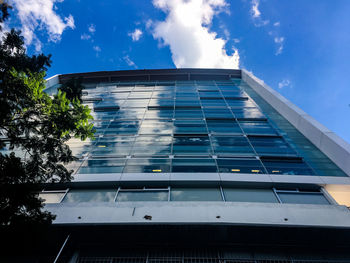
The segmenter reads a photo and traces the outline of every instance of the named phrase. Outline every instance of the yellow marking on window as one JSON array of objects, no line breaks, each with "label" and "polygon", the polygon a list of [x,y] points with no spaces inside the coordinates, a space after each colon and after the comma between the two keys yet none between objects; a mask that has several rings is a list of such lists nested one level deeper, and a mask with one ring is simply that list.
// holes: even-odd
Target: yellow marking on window
[{"label": "yellow marking on window", "polygon": [[161,172],[163,170],[159,169],[154,169],[151,171],[156,172]]},{"label": "yellow marking on window", "polygon": [[231,169],[231,171],[235,172],[239,172],[241,170],[239,169]]},{"label": "yellow marking on window", "polygon": [[251,172],[257,173],[261,171],[259,170],[251,170]]},{"label": "yellow marking on window", "polygon": [[98,147],[102,148],[106,147],[106,145],[98,145]]},{"label": "yellow marking on window", "polygon": [[272,173],[278,173],[282,171],[277,170],[273,170]]}]

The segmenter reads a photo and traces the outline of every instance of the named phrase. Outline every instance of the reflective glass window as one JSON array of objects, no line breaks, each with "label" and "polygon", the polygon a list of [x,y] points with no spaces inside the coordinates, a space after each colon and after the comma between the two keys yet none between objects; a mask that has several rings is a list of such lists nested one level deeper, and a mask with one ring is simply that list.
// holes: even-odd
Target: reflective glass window
[{"label": "reflective glass window", "polygon": [[217,168],[214,159],[208,159],[210,158],[205,159],[201,159],[197,158],[187,159],[176,158],[172,160],[172,172],[177,172],[181,173],[186,172],[199,172],[206,173],[217,172]]},{"label": "reflective glass window", "polygon": [[166,90],[162,91],[154,91],[152,95],[152,99],[155,98],[174,98],[174,93],[175,95],[174,91],[169,90]]},{"label": "reflective glass window", "polygon": [[106,158],[100,159],[95,158],[93,159],[89,159],[83,163],[78,172],[79,174],[83,174],[104,173],[121,173],[125,164],[125,159],[121,158],[117,158],[105,159]]},{"label": "reflective glass window", "polygon": [[173,99],[151,99],[149,103],[149,106],[153,107],[154,106],[168,106],[166,107],[174,106],[174,102],[175,103]]},{"label": "reflective glass window", "polygon": [[200,107],[201,105],[199,99],[197,100],[194,99],[192,100],[176,99],[175,102],[175,107],[183,106],[192,107]]},{"label": "reflective glass window", "polygon": [[219,168],[219,172],[224,173],[241,173],[260,174],[265,173],[260,161],[255,159],[244,159],[240,158],[235,159],[227,158],[219,158],[216,160]]},{"label": "reflective glass window", "polygon": [[170,154],[171,152],[172,137],[170,136],[150,136],[142,135],[137,137],[133,148],[133,154],[137,155],[164,154]]},{"label": "reflective glass window", "polygon": [[202,98],[221,98],[222,96],[220,92],[218,91],[199,91],[199,96]]},{"label": "reflective glass window", "polygon": [[249,139],[256,152],[261,155],[288,155],[286,156],[292,155],[290,156],[296,155],[296,152],[285,142],[283,138],[279,137],[257,136],[248,136]]},{"label": "reflective glass window", "polygon": [[189,134],[202,134],[202,133],[206,134],[207,132],[205,121],[201,120],[178,120],[174,121],[174,133]]},{"label": "reflective glass window", "polygon": [[209,138],[208,136],[174,136],[173,147],[173,154],[189,154],[193,153],[200,154],[206,154],[211,153],[211,148]]},{"label": "reflective glass window", "polygon": [[203,107],[225,107],[227,106],[225,100],[219,98],[211,99],[202,98],[201,101]]},{"label": "reflective glass window", "polygon": [[149,102],[149,99],[128,99],[123,105],[123,107],[147,107]]},{"label": "reflective glass window", "polygon": [[143,98],[151,98],[152,94],[152,90],[151,92],[131,92],[128,98],[128,99]]},{"label": "reflective glass window", "polygon": [[313,204],[328,205],[330,204],[328,200],[326,199],[322,193],[313,193],[293,192],[278,192],[278,195],[282,203],[301,204]]},{"label": "reflective glass window", "polygon": [[119,191],[116,200],[117,202],[144,201],[168,201],[168,190],[159,190],[155,191],[147,190],[122,190],[124,191]]},{"label": "reflective glass window", "polygon": [[101,156],[110,155],[127,155],[130,153],[132,145],[133,145],[133,140],[131,141],[109,142],[98,142],[92,149],[92,155],[98,156],[103,155]]},{"label": "reflective glass window", "polygon": [[271,126],[268,122],[264,121],[239,121],[239,123],[243,131],[247,134],[252,134],[271,135],[277,135],[277,133]]},{"label": "reflective glass window", "polygon": [[222,201],[222,197],[221,192],[219,188],[172,188],[170,194],[171,192],[170,199],[172,201]]},{"label": "reflective glass window", "polygon": [[142,134],[171,134],[173,131],[173,122],[174,121],[158,119],[160,120],[144,120],[141,125],[139,133]]},{"label": "reflective glass window", "polygon": [[246,155],[250,155],[254,154],[254,152],[248,141],[246,137],[240,136],[211,136],[212,143],[215,153],[221,154],[225,154]]},{"label": "reflective glass window", "polygon": [[214,86],[197,86],[198,91],[217,91],[219,90],[218,87],[213,85]]},{"label": "reflective glass window", "polygon": [[240,90],[241,89],[236,86],[230,85],[218,85],[218,88],[222,91],[234,91],[239,92]]},{"label": "reflective glass window", "polygon": [[66,195],[62,201],[62,202],[67,203],[71,203],[90,202],[113,202],[117,191],[113,189],[97,189],[95,190],[70,190]]},{"label": "reflective glass window", "polygon": [[39,193],[39,198],[40,198],[44,199],[44,203],[47,204],[56,203],[60,203],[62,199],[66,192],[64,191],[56,191],[58,192],[51,191],[53,192],[43,192]]},{"label": "reflective glass window", "polygon": [[262,161],[268,172],[268,173],[273,174],[278,174],[299,175],[313,175],[315,174],[311,168],[302,160],[294,159],[289,160],[287,159],[262,159]]},{"label": "reflective glass window", "polygon": [[206,118],[232,118],[234,117],[230,110],[226,108],[222,109],[204,108],[203,111]]},{"label": "reflective glass window", "polygon": [[125,167],[123,171],[125,173],[159,173],[157,172],[165,173],[170,172],[170,159],[152,158],[144,159],[146,158],[131,158],[133,159],[128,159]]},{"label": "reflective glass window", "polygon": [[234,188],[224,188],[223,190],[224,192],[225,200],[231,202],[254,202],[273,203],[278,203],[278,200],[275,195],[272,189],[254,189]]},{"label": "reflective glass window", "polygon": [[178,107],[175,111],[175,115],[174,118],[177,119],[201,119],[203,118],[203,114],[201,109],[178,109]]},{"label": "reflective glass window", "polygon": [[239,108],[246,107],[253,107],[256,105],[250,100],[233,99],[230,99],[226,97],[225,99],[226,99],[227,104],[231,107],[241,107]]},{"label": "reflective glass window", "polygon": [[267,118],[261,112],[258,108],[231,108],[232,111],[235,117],[239,119],[244,119],[244,118],[248,119],[265,118]]},{"label": "reflective glass window", "polygon": [[121,108],[116,115],[116,119],[142,119],[144,115],[145,111],[145,108],[132,108],[134,109],[126,108]]},{"label": "reflective glass window", "polygon": [[230,91],[222,91],[223,96],[228,98],[232,97],[233,98],[247,98],[247,96],[243,91],[237,90],[234,90]]},{"label": "reflective glass window", "polygon": [[140,121],[138,120],[130,121],[132,120],[124,121],[126,120],[122,121],[116,120],[117,121],[112,121],[108,127],[109,128],[105,130],[105,134],[110,134],[114,135],[115,134],[136,134],[138,130],[140,123]]},{"label": "reflective glass window", "polygon": [[242,133],[242,131],[238,124],[235,120],[231,119],[232,120],[225,120],[223,119],[219,120],[207,119],[207,121],[208,129],[210,133],[223,134],[233,134]]},{"label": "reflective glass window", "polygon": [[159,119],[157,118],[164,119],[171,119],[173,118],[173,114],[174,110],[172,109],[150,109],[146,112],[145,117],[145,119]]}]

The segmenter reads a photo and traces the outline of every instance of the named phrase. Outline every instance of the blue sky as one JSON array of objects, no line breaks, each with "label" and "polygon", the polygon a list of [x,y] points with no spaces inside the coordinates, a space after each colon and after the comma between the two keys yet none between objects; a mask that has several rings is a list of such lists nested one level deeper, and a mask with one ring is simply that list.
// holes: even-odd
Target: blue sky
[{"label": "blue sky", "polygon": [[48,71],[48,76],[64,73],[110,70],[191,67],[244,68],[252,72],[299,107],[350,143],[350,0],[231,0],[120,0],[116,1],[68,0],[9,0],[14,9],[5,28],[17,27],[23,30],[29,54],[41,52],[52,55],[53,65]]}]

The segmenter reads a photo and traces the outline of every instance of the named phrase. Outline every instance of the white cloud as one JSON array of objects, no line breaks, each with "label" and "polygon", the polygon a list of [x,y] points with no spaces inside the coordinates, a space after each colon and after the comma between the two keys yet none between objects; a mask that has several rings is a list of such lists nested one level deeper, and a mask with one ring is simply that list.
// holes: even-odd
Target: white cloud
[{"label": "white cloud", "polygon": [[260,0],[252,0],[251,3],[251,7],[250,11],[252,18],[254,22],[254,25],[257,27],[265,26],[266,25],[271,21],[262,19],[261,15],[261,11],[259,9]]},{"label": "white cloud", "polygon": [[124,61],[129,65],[127,66],[133,66],[131,67],[137,68],[137,65],[132,61],[128,55],[127,55],[123,57]]},{"label": "white cloud", "polygon": [[234,43],[240,43],[240,39],[239,38],[235,38],[233,39]]},{"label": "white cloud", "polygon": [[276,27],[280,26],[280,22],[275,22],[273,25]]},{"label": "white cloud", "polygon": [[135,29],[134,32],[128,34],[128,36],[130,36],[134,42],[139,40],[141,37],[143,33],[140,29]]},{"label": "white cloud", "polygon": [[153,24],[153,21],[150,19],[149,18],[146,22],[145,27],[146,25],[146,29],[150,29]]},{"label": "white cloud", "polygon": [[225,0],[153,0],[153,5],[167,14],[165,21],[157,22],[153,22],[153,37],[162,41],[163,44],[169,46],[172,54],[172,60],[177,68],[187,67],[200,68],[239,68],[239,55],[237,50],[231,55],[227,54],[225,47],[226,42],[223,38],[218,38],[216,32],[210,32],[209,29],[212,24],[212,18],[228,6]]},{"label": "white cloud", "polygon": [[278,48],[275,54],[276,55],[278,55],[282,53],[284,47],[284,43],[285,39],[284,37],[276,37],[275,36],[274,41],[278,46]]},{"label": "white cloud", "polygon": [[252,0],[251,5],[252,3],[251,10],[251,11],[253,18],[257,18],[261,16],[261,13],[259,9],[259,0]]},{"label": "white cloud", "polygon": [[21,22],[22,29],[22,34],[24,37],[26,45],[30,45],[34,42],[37,51],[41,49],[41,44],[39,40],[35,34],[35,30],[41,30],[45,29],[49,36],[49,40],[54,42],[59,41],[64,30],[68,28],[75,29],[74,20],[73,15],[68,15],[68,17],[61,18],[54,10],[56,9],[55,3],[63,2],[60,0],[10,0],[10,3],[14,6],[18,13],[18,16]]},{"label": "white cloud", "polygon": [[91,35],[85,33],[81,35],[81,39],[84,40],[89,40],[91,37]]},{"label": "white cloud", "polygon": [[93,49],[97,52],[101,52],[101,48],[98,46],[93,46]]},{"label": "white cloud", "polygon": [[282,81],[278,83],[278,88],[281,89],[285,87],[291,86],[289,85],[291,84],[290,80],[286,79],[282,80]]},{"label": "white cloud", "polygon": [[96,26],[93,24],[92,24],[88,27],[88,31],[93,34],[93,32],[94,34],[96,30]]}]

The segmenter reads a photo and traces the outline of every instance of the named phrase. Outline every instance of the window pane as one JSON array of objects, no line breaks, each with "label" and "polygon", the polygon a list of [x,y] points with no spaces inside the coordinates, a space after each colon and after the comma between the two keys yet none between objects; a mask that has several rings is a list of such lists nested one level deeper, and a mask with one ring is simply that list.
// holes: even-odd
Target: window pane
[{"label": "window pane", "polygon": [[119,191],[118,195],[116,200],[119,202],[134,201],[168,201],[168,191],[145,191],[139,190],[141,191]]},{"label": "window pane", "polygon": [[203,118],[202,110],[200,109],[176,109],[175,112],[175,119],[182,118]]},{"label": "window pane", "polygon": [[203,109],[206,118],[233,118],[233,116],[230,110],[228,109],[216,109],[207,108]]},{"label": "window pane", "polygon": [[286,193],[278,192],[278,195],[282,202],[283,203],[303,204],[326,204],[326,205],[330,204],[326,198],[320,193],[302,193],[298,192],[294,193]]},{"label": "window pane", "polygon": [[222,198],[221,193],[219,188],[172,188],[171,191],[171,201],[222,201]]},{"label": "window pane", "polygon": [[62,198],[65,194],[65,192],[50,192],[52,193],[46,192],[47,193],[42,192],[44,193],[39,193],[39,197],[43,199],[44,199],[44,203],[48,204],[53,203],[60,203],[60,202]]},{"label": "window pane", "polygon": [[141,126],[139,133],[142,134],[171,134],[173,130],[173,123],[172,121],[160,120],[144,120]]},{"label": "window pane", "polygon": [[276,155],[295,156],[296,152],[285,142],[283,138],[278,137],[258,136],[248,136],[249,139],[257,153],[261,155]]},{"label": "window pane", "polygon": [[262,159],[262,161],[268,172],[268,173],[275,174],[279,174],[298,175],[314,175],[314,173],[312,169],[305,163],[301,160],[274,160]]},{"label": "window pane", "polygon": [[207,123],[209,132],[213,133],[222,134],[232,134],[242,133],[242,131],[239,126],[235,120],[207,120]]},{"label": "window pane", "polygon": [[211,138],[215,153],[244,155],[250,155],[254,154],[253,150],[248,141],[246,137],[240,136],[212,136]]},{"label": "window pane", "polygon": [[241,121],[239,122],[241,127],[246,134],[253,134],[272,135],[277,135],[276,131],[267,123],[269,122],[261,121]]},{"label": "window pane", "polygon": [[110,202],[114,200],[116,192],[116,190],[110,189],[101,189],[97,190],[70,190],[65,197],[62,202],[67,202],[71,203],[76,202]]},{"label": "window pane", "polygon": [[228,159],[224,158],[226,159],[217,159],[217,161],[219,168],[219,172],[224,173],[259,173],[257,174],[265,173],[263,168],[259,160],[241,159]]},{"label": "window pane", "polygon": [[258,108],[231,108],[232,112],[234,113],[235,117],[241,119],[246,118],[250,119],[254,118],[265,118],[265,117],[260,111]]},{"label": "window pane", "polygon": [[147,159],[135,158],[131,158],[133,159],[128,159],[127,164],[122,172],[127,173],[159,173],[163,173],[170,172],[170,159],[161,159],[151,158]]},{"label": "window pane", "polygon": [[244,189],[236,188],[238,189],[232,188],[224,188],[224,193],[226,201],[237,202],[257,202],[274,203],[278,203],[278,201],[276,197],[271,189]]},{"label": "window pane", "polygon": [[196,134],[207,133],[207,129],[204,121],[202,120],[176,120],[174,123],[174,133],[191,134]]},{"label": "window pane", "polygon": [[217,172],[217,168],[214,160],[212,159],[179,159],[175,158],[172,162],[172,172],[201,172],[206,173],[213,172]]},{"label": "window pane", "polygon": [[173,110],[171,109],[161,109],[155,110],[157,109],[151,109],[153,110],[148,110],[145,115],[145,119],[149,119],[156,118],[156,119],[158,118],[169,119],[173,118]]}]

